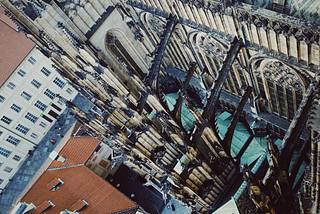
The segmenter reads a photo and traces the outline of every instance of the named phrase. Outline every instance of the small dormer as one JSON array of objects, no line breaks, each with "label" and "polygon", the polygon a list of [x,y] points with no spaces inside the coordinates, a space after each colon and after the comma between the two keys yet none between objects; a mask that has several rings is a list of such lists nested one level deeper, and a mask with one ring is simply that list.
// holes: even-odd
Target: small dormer
[{"label": "small dormer", "polygon": [[63,157],[65,156],[59,155],[56,151],[52,151],[52,153],[48,156],[53,160],[55,160],[61,162],[63,164],[65,164],[67,160],[67,158]]},{"label": "small dormer", "polygon": [[67,158],[63,157],[65,156],[60,155],[57,157],[57,161],[62,162],[60,163],[65,164],[67,160]]},{"label": "small dormer", "polygon": [[39,213],[43,213],[48,210],[54,207],[55,205],[49,200],[47,201],[45,201],[39,205],[36,209],[37,212]]},{"label": "small dormer", "polygon": [[80,199],[72,205],[70,209],[71,210],[75,212],[77,212],[84,208],[85,207],[89,205],[89,203],[82,199]]},{"label": "small dormer", "polygon": [[59,190],[59,186],[60,186],[64,183],[60,178],[56,178],[54,179],[46,185],[47,188],[53,191],[57,190],[58,188]]}]

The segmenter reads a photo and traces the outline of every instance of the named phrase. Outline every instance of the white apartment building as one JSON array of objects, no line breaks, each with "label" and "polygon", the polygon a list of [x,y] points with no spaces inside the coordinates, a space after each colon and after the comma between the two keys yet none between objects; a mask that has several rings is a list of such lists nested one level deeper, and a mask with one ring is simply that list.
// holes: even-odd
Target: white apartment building
[{"label": "white apartment building", "polygon": [[[18,32],[10,26],[9,20],[2,20],[0,14],[0,49],[2,53],[0,56],[0,145],[0,193],[26,158],[29,150],[33,150],[55,122],[57,116],[63,112],[66,107],[55,95],[60,94],[64,97],[72,100],[77,95],[77,91],[68,84],[55,70],[52,66],[53,62],[42,54],[29,39],[28,40],[22,32]],[[3,12],[2,7],[0,13]]]}]

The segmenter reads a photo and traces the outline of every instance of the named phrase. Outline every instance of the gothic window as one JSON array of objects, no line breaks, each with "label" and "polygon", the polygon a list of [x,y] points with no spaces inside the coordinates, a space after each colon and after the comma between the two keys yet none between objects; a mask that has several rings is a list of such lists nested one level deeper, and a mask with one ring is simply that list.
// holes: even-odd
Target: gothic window
[{"label": "gothic window", "polygon": [[254,72],[255,76],[256,84],[262,98],[265,98],[269,101],[268,104],[272,112],[290,120],[293,118],[303,98],[303,94],[305,89],[304,83],[300,76],[291,68],[282,63],[283,62],[267,59],[257,61],[251,65]]},{"label": "gothic window", "polygon": [[129,73],[132,71],[136,71],[139,76],[144,76],[144,74],[143,72],[137,64],[136,62],[128,52],[127,48],[124,47],[116,36],[109,32],[108,34],[107,32],[106,43],[107,45],[117,58],[118,62],[123,65],[124,69],[125,67]]},{"label": "gothic window", "polygon": [[[196,34],[191,37],[191,43],[200,62],[204,69],[208,69],[209,72],[214,78],[219,71],[220,68],[223,61],[225,61],[227,50],[224,44],[220,43],[208,34]],[[231,68],[229,72],[223,85],[223,89],[228,91],[238,96],[241,96],[241,85],[247,85],[241,70],[241,74],[238,69]],[[237,64],[237,62],[234,63]]]}]

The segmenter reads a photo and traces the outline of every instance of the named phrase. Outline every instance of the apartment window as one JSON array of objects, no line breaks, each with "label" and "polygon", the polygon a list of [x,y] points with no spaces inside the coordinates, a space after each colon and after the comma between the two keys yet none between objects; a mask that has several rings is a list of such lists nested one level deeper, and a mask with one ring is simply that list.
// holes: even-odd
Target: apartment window
[{"label": "apartment window", "polygon": [[65,102],[61,99],[60,98],[57,102],[58,104],[63,105],[64,103]]},{"label": "apartment window", "polygon": [[9,82],[7,86],[9,88],[12,90],[17,86],[13,83],[11,82]]},{"label": "apartment window", "polygon": [[22,97],[29,101],[30,100],[32,96],[31,95],[24,91],[23,91],[21,95]]},{"label": "apartment window", "polygon": [[41,71],[44,75],[48,77],[51,73],[49,70],[44,67],[41,69]]},{"label": "apartment window", "polygon": [[17,72],[19,76],[20,75],[22,77],[24,77],[26,74],[26,72],[21,69]]},{"label": "apartment window", "polygon": [[34,133],[32,133],[31,136],[32,138],[37,139],[38,137],[38,135]]},{"label": "apartment window", "polygon": [[9,125],[12,121],[13,120],[5,116],[4,115],[1,119],[1,121],[2,121],[7,124]]},{"label": "apartment window", "polygon": [[48,125],[47,124],[43,122],[42,122],[38,125],[44,128]]},{"label": "apartment window", "polygon": [[43,93],[46,95],[51,99],[53,100],[55,98],[56,94],[50,90],[48,89]]},{"label": "apartment window", "polygon": [[24,117],[34,123],[38,120],[38,117],[37,117],[29,112],[28,112],[26,116]]},{"label": "apartment window", "polygon": [[10,136],[5,140],[8,142],[16,146],[19,144],[20,140],[11,136]]},{"label": "apartment window", "polygon": [[18,161],[20,161],[21,157],[17,155],[16,154],[13,158],[13,160]]},{"label": "apartment window", "polygon": [[41,88],[40,87],[42,84],[36,80],[34,78],[31,82],[31,84],[37,88]]},{"label": "apartment window", "polygon": [[8,173],[9,173],[14,169],[10,167],[5,167],[3,171],[7,172]]},{"label": "apartment window", "polygon": [[28,63],[29,61],[33,66],[36,62],[36,60],[32,57],[31,57],[28,59]]},{"label": "apartment window", "polygon": [[26,134],[29,130],[30,129],[20,124],[16,127],[16,130],[20,131],[21,133]]},{"label": "apartment window", "polygon": [[73,90],[69,88],[65,91],[71,95],[73,92]]},{"label": "apartment window", "polygon": [[17,104],[13,104],[11,105],[13,106],[9,107],[18,113],[20,112],[22,108],[16,105]]},{"label": "apartment window", "polygon": [[36,107],[43,111],[47,108],[47,105],[43,104],[42,102],[38,100],[35,104]]},{"label": "apartment window", "polygon": [[2,147],[0,147],[0,155],[7,157],[11,154],[11,151],[7,150]]},{"label": "apartment window", "polygon": [[1,94],[0,97],[0,101],[2,104],[5,100],[5,96],[4,98]]},{"label": "apartment window", "polygon": [[58,87],[63,88],[65,84],[65,82],[64,82],[57,77],[56,77],[53,82],[58,86]]}]

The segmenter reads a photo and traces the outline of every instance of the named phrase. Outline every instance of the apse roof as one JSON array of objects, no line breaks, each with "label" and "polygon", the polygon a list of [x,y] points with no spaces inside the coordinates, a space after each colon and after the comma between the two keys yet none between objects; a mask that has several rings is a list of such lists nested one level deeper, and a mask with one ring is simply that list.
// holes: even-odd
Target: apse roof
[{"label": "apse roof", "polygon": [[[233,138],[232,139],[231,150],[230,152],[232,157],[233,157],[237,156],[241,149],[249,138],[251,134],[250,133],[244,123],[240,122],[238,122],[235,129]],[[217,121],[217,127],[219,131],[219,135],[221,139],[223,139],[227,131],[227,129],[230,123],[232,118],[231,114],[225,111],[223,112],[219,112],[216,117]]]}]

